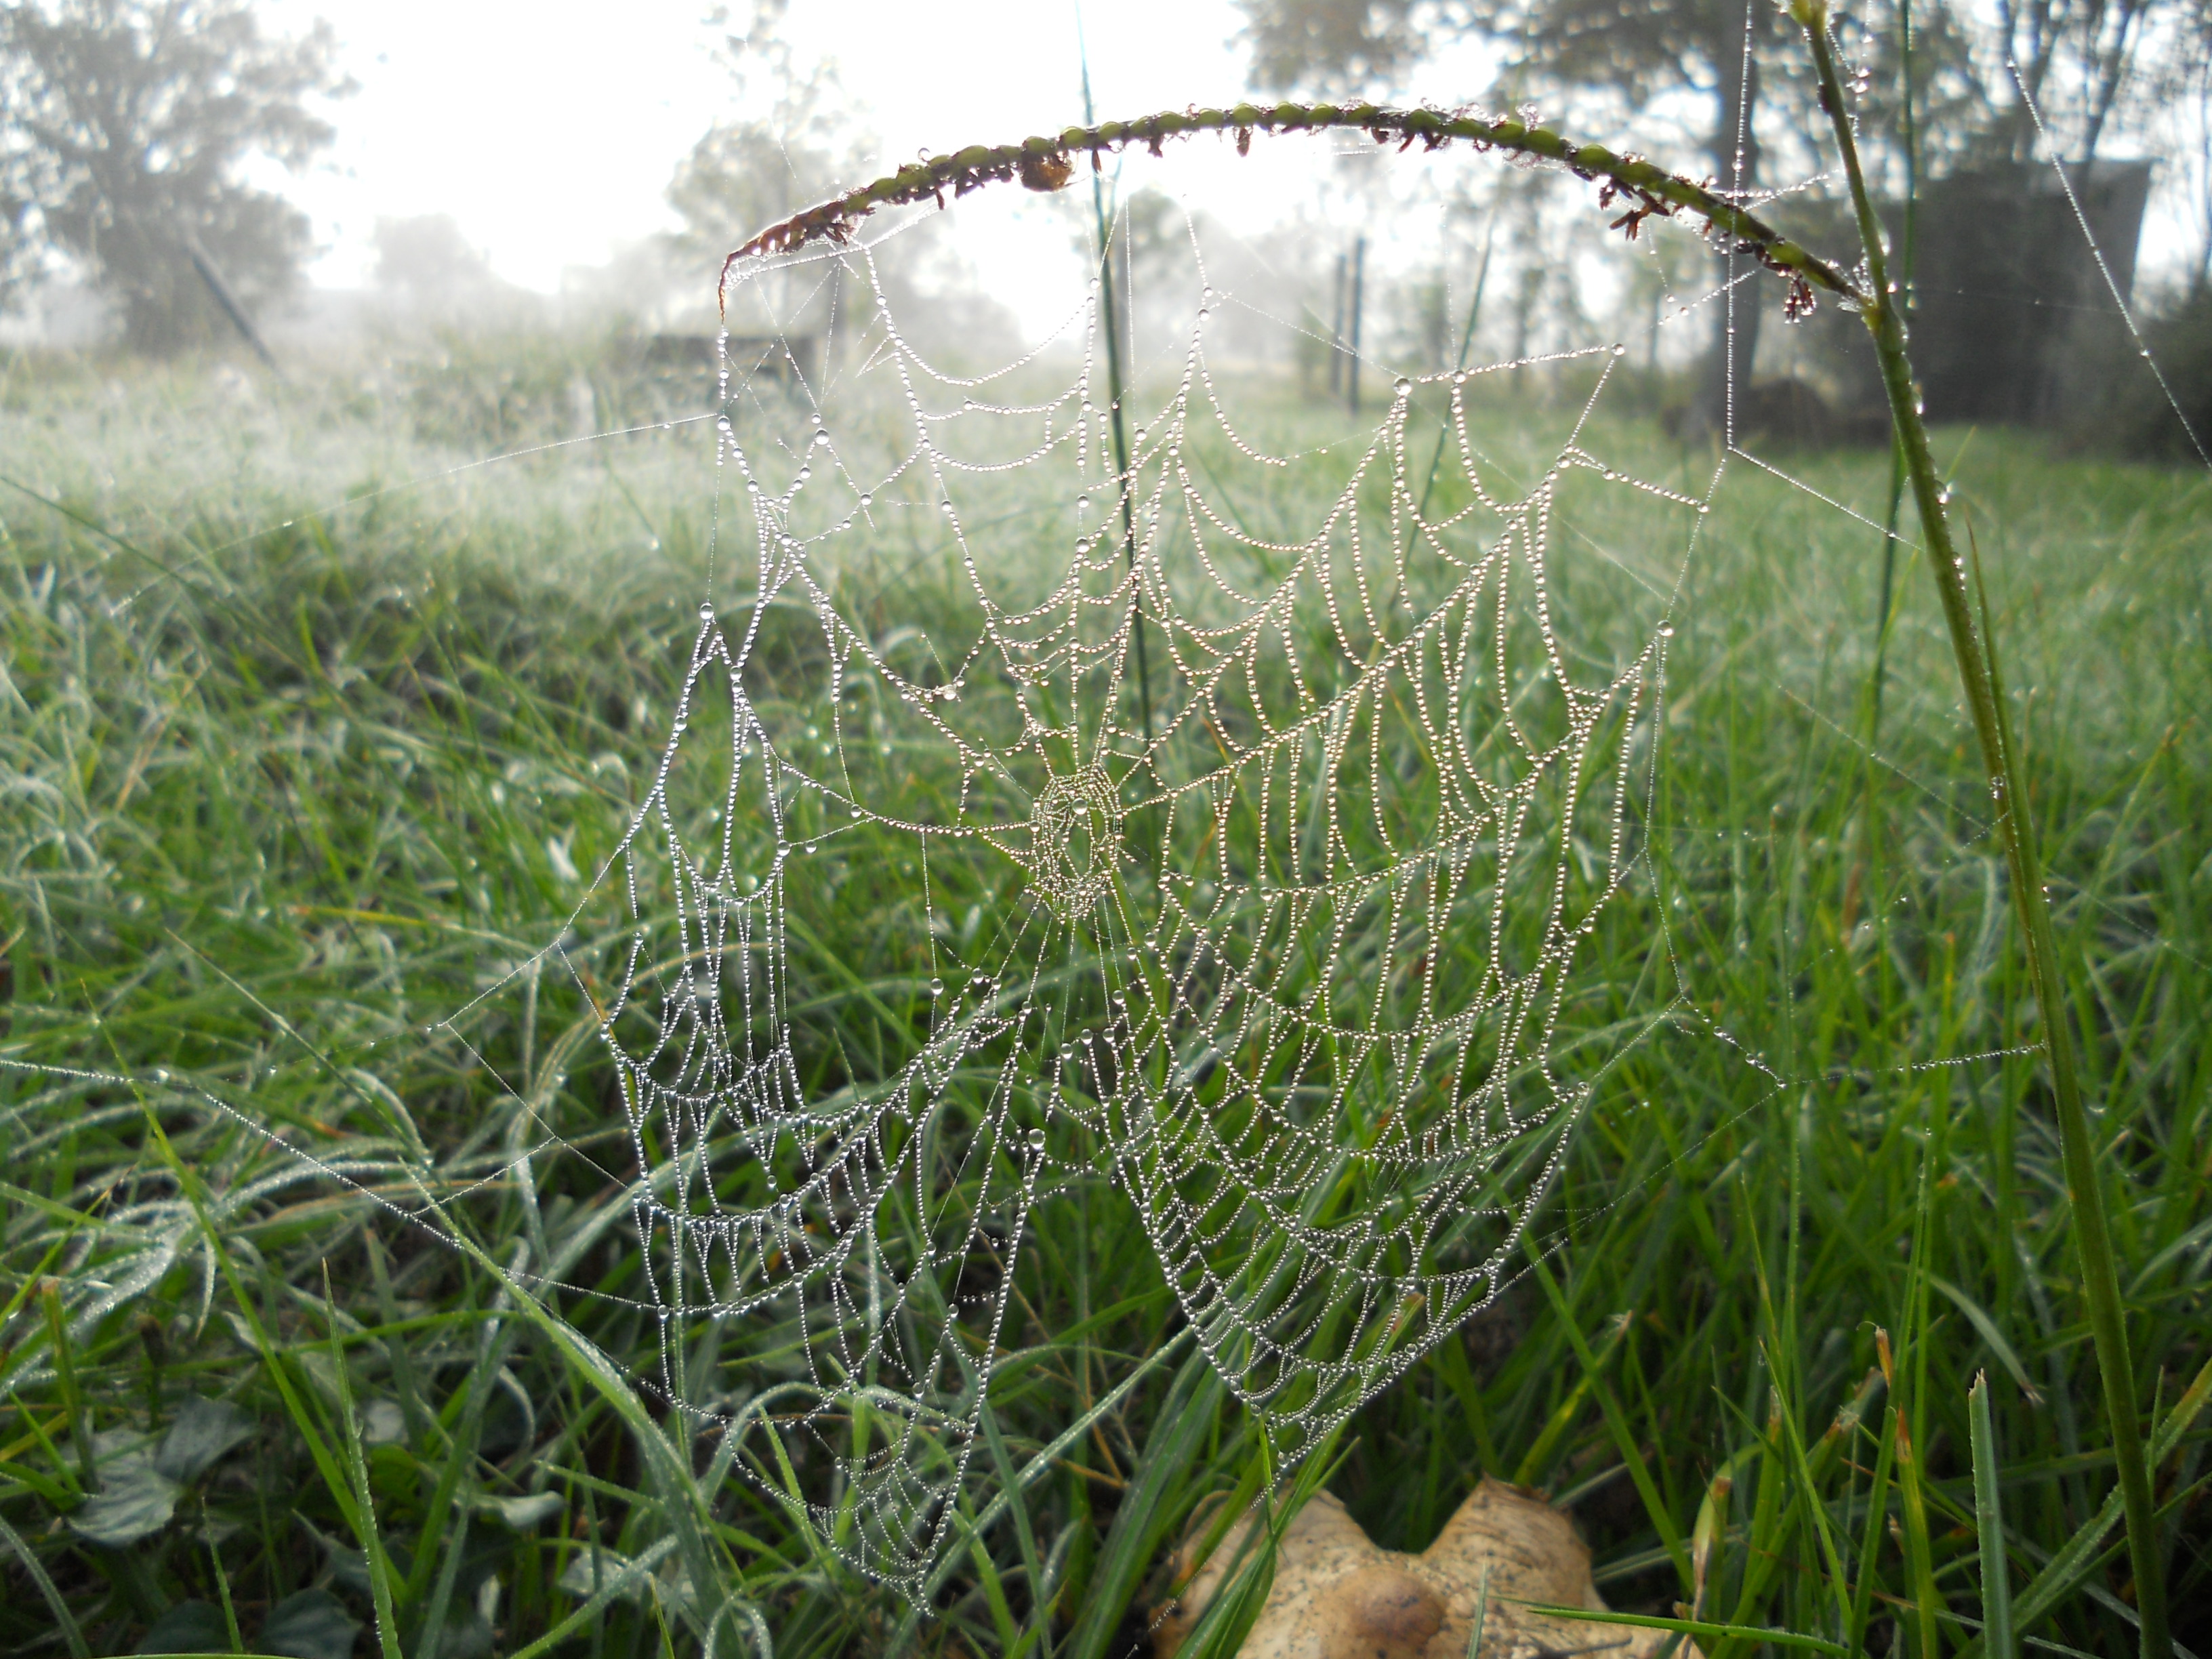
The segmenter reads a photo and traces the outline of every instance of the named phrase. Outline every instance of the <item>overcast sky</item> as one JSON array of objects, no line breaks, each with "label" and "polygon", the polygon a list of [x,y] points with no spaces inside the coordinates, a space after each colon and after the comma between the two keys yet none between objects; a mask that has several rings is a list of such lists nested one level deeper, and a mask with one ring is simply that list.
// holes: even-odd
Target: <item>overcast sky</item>
[{"label": "overcast sky", "polygon": [[[262,0],[268,27],[295,33],[319,15],[332,23],[358,92],[331,109],[339,142],[310,173],[279,185],[309,212],[323,252],[312,274],[324,286],[362,283],[374,263],[369,240],[377,216],[449,213],[507,280],[545,291],[557,289],[565,266],[603,264],[616,249],[672,223],[663,194],[677,162],[715,121],[739,112],[730,74],[711,57],[725,32],[708,24],[711,0],[631,0],[621,8],[477,0]],[[1059,130],[1081,118],[1081,27],[1100,119],[1228,100],[1244,91],[1247,58],[1234,0],[793,0],[786,31],[799,65],[831,62],[846,100],[892,166],[916,154]],[[963,247],[1030,321],[1041,321],[1075,278],[1063,227],[1018,191],[995,191],[963,209]],[[1310,154],[1238,163],[1224,145],[1203,141],[1164,167],[1135,160],[1137,177],[1206,204],[1218,217],[1253,228],[1279,219],[1312,185]],[[1480,90],[1482,66],[1462,51],[1425,70],[1419,92],[1457,102]]]},{"label": "overcast sky", "polygon": [[[316,15],[329,19],[342,42],[342,62],[361,90],[333,109],[340,141],[312,175],[286,187],[311,213],[325,252],[314,272],[320,283],[359,282],[369,266],[368,236],[378,215],[452,214],[506,278],[538,289],[556,288],[564,265],[603,262],[613,249],[670,223],[662,194],[677,162],[711,124],[735,112],[730,75],[709,56],[722,33],[707,25],[705,0],[632,0],[619,8],[514,3],[514,0],[274,0],[264,9],[272,27],[295,29]],[[1080,117],[1076,9],[1070,0],[795,0],[787,32],[802,63],[833,58],[847,96],[890,156],[1059,128]],[[1101,112],[1126,114],[1229,96],[1242,88],[1243,53],[1230,43],[1242,20],[1229,0],[1122,0],[1085,18],[1093,82]]]},{"label": "overcast sky", "polygon": [[[507,279],[544,292],[558,289],[565,267],[603,264],[617,249],[672,223],[663,194],[676,164],[715,121],[742,113],[730,73],[712,57],[725,32],[708,22],[714,0],[630,0],[620,6],[495,0],[260,0],[268,26],[289,33],[326,17],[359,91],[331,109],[339,141],[310,173],[278,186],[309,211],[322,252],[311,274],[319,284],[347,287],[367,280],[377,217],[448,213]],[[1100,118],[1231,99],[1245,90],[1247,55],[1235,0],[792,0],[786,31],[799,64],[833,64],[845,99],[888,166],[932,151],[1054,131],[1080,118],[1081,27]],[[1279,222],[1315,191],[1310,140],[1261,143],[1241,163],[1223,143],[1201,139],[1159,163],[1133,156],[1125,185],[1156,184],[1240,231]],[[992,191],[963,206],[959,246],[1031,325],[1048,325],[1079,283],[1063,221],[1019,191]],[[1479,51],[1464,46],[1423,66],[1411,92],[1433,102],[1476,99],[1491,79]],[[2154,208],[2142,249],[2147,265],[2170,253],[2177,226]]]}]

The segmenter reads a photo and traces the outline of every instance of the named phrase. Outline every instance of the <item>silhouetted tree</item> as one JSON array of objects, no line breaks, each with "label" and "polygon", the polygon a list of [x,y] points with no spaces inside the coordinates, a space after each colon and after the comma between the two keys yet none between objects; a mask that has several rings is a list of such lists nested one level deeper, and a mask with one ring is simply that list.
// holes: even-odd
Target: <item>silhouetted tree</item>
[{"label": "silhouetted tree", "polygon": [[2201,39],[2211,15],[2200,0],[1996,0],[1995,34],[2002,64],[2017,65],[2017,83],[2012,69],[2001,69],[1991,101],[2001,112],[1995,129],[2003,151],[2017,161],[2028,161],[2037,152],[2039,134],[2021,86],[2052,125],[2069,159],[2085,162],[2093,158],[2113,118],[2124,112],[2135,82],[2136,61],[2148,42],[2161,35],[2168,56],[2186,49],[2191,36]]},{"label": "silhouetted tree", "polygon": [[1257,85],[1276,90],[1313,89],[1328,86],[1389,91],[1401,83],[1405,72],[1426,54],[1431,32],[1440,26],[1462,33],[1477,27],[1472,15],[1410,0],[1242,0],[1254,53],[1253,78]]},{"label": "silhouetted tree", "polygon": [[[710,293],[724,254],[760,228],[880,171],[870,157],[857,118],[839,97],[834,72],[819,63],[802,72],[781,30],[788,0],[752,0],[743,33],[731,30],[718,56],[733,76],[741,106],[763,112],[717,124],[678,166],[666,195],[685,227],[672,240],[674,252],[697,266],[702,293]],[[910,342],[947,349],[957,360],[1010,346],[1015,337],[1010,314],[983,292],[938,223],[918,226],[877,273]],[[846,281],[841,261],[802,261],[732,295],[726,323],[734,334],[811,336],[834,342],[851,336],[874,307],[866,283]]]},{"label": "silhouetted tree", "polygon": [[753,104],[759,114],[719,123],[701,138],[675,173],[667,198],[685,224],[680,240],[687,252],[704,260],[717,258],[746,234],[829,196],[842,174],[859,164],[853,144],[838,132],[835,73],[819,64],[802,75],[783,30],[788,0],[753,0],[739,29],[726,7],[709,16],[727,31],[716,57],[732,76],[739,104]]},{"label": "silhouetted tree", "polygon": [[0,234],[8,240],[9,275],[20,281],[63,253],[120,308],[126,343],[137,350],[167,351],[205,340],[228,328],[215,288],[221,278],[247,312],[295,287],[310,242],[307,217],[280,198],[240,180],[240,163],[258,154],[297,169],[332,141],[333,130],[309,104],[352,89],[333,70],[336,39],[325,23],[296,41],[266,38],[245,0],[10,0],[0,4]]},{"label": "silhouetted tree", "polygon": [[450,214],[378,218],[372,238],[378,256],[371,278],[377,291],[397,307],[418,318],[445,319],[489,308],[513,297],[515,291],[494,273],[487,253],[467,242],[457,221]]},{"label": "silhouetted tree", "polygon": [[[678,258],[696,269],[700,293],[709,292],[726,252],[755,231],[834,193],[842,176],[850,176],[805,122],[781,106],[767,118],[719,123],[702,137],[678,167],[666,195],[684,225],[672,240]],[[762,336],[784,331],[815,336],[827,328],[841,299],[854,302],[833,268],[787,271],[763,282],[749,283],[732,301],[726,324],[738,335]]]}]

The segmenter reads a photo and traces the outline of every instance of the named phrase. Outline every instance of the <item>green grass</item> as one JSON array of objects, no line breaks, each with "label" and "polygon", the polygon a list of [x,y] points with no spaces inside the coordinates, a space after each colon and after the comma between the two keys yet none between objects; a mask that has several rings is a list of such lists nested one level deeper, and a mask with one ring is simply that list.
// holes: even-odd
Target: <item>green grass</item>
[{"label": "green grass", "polygon": [[[391,489],[453,464],[375,412],[283,398],[240,414],[192,374],[61,379],[19,360],[0,395],[0,453],[21,484],[1,506],[0,918],[10,991],[0,1057],[131,1077],[131,1087],[1,1073],[0,1644],[21,1652],[130,1651],[158,1620],[252,1652],[278,1611],[395,1652],[630,1654],[756,1646],[787,1656],[921,1650],[1121,1657],[1161,1593],[1160,1554],[1202,1499],[1262,1482],[1259,1437],[1188,1341],[1127,1200],[1100,1174],[1036,1212],[991,1415],[1008,1467],[1082,1428],[951,1562],[931,1621],[837,1564],[635,1381],[660,1374],[623,1183],[630,1158],[589,1007],[550,972],[440,1029],[562,929],[655,757],[696,628],[708,507],[697,444],[678,429]],[[2089,1653],[2131,1649],[2118,1522],[2074,1547],[2112,1482],[2031,1006],[1940,617],[1907,561],[1865,831],[1877,532],[1741,465],[1709,520],[1677,620],[1649,876],[1603,915],[1567,1018],[1571,1070],[1601,1080],[1526,1277],[1346,1427],[1328,1479],[1380,1542],[1420,1548],[1486,1469],[1571,1504],[1615,1607],[1929,1654],[1974,1638],[1984,1562],[2008,1563],[2014,1630]],[[2164,1424],[2212,1356],[2212,754],[2203,477],[2094,465],[1989,433],[1942,434],[1985,563],[2076,1012],[2146,1411]],[[890,847],[851,838],[793,951],[811,984],[799,1052],[823,1079],[909,1040],[926,1018],[927,942]],[[1559,550],[1563,629],[1601,654],[1645,628],[1680,556],[1593,513]],[[2203,1419],[2158,1444],[2179,1638],[2203,1649],[2211,1592]],[[191,1395],[234,1405],[244,1437],[162,1486],[131,1445],[204,1416]],[[1626,468],[1695,492],[1711,464],[1626,424],[1595,441]],[[1886,457],[1796,458],[1821,491],[1880,517]],[[906,566],[845,575],[890,617],[941,603]],[[174,1516],[127,1549],[86,1535],[134,1494]],[[1565,421],[1533,385],[1495,412],[1497,444]],[[425,1166],[465,1249],[398,1220]],[[1014,480],[993,544],[1016,556],[1040,504]],[[952,868],[944,911],[983,915],[988,872]],[[502,1279],[506,1270],[568,1285],[550,1319]],[[2070,1547],[2084,1567],[2054,1600],[2033,1585]],[[1330,436],[1331,416],[1274,410],[1284,431]],[[1281,492],[1248,508],[1294,520],[1312,496]],[[775,1368],[727,1334],[713,1364]],[[1670,940],[1688,1001],[1636,1042],[1671,996]],[[544,1120],[567,1144],[516,1165]]]}]

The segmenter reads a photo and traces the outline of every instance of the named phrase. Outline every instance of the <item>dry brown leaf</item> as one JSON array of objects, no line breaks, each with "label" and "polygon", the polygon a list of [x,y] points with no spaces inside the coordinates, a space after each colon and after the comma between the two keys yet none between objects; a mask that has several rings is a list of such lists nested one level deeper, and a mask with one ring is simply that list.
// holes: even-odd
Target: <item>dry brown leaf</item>
[{"label": "dry brown leaf", "polygon": [[[1548,1651],[1600,1652],[1607,1659],[1647,1659],[1667,1638],[1664,1632],[1612,1624],[1551,1619],[1528,1613],[1526,1602],[1605,1610],[1591,1579],[1589,1553],[1566,1516],[1532,1492],[1485,1477],[1426,1552],[1413,1555],[1378,1549],[1333,1495],[1321,1492],[1298,1513],[1284,1536],[1267,1602],[1240,1650],[1241,1659],[1464,1659],[1487,1575],[1481,1659],[1534,1659]],[[1155,1659],[1172,1659],[1231,1571],[1251,1517],[1234,1524],[1182,1594],[1154,1623]],[[1209,1522],[1201,1511],[1176,1560],[1176,1578],[1182,1579]],[[1697,1650],[1686,1644],[1677,1653],[1695,1659]]]}]

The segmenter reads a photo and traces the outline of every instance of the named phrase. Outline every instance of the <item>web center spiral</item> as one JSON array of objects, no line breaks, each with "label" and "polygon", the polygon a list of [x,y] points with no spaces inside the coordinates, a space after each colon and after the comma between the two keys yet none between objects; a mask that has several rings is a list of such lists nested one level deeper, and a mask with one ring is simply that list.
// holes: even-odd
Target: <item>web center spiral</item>
[{"label": "web center spiral", "polygon": [[1030,815],[1028,866],[1036,890],[1063,914],[1073,915],[1091,908],[1108,896],[1121,841],[1123,811],[1115,786],[1103,767],[1095,762],[1075,772],[1055,775],[1036,800]]}]

